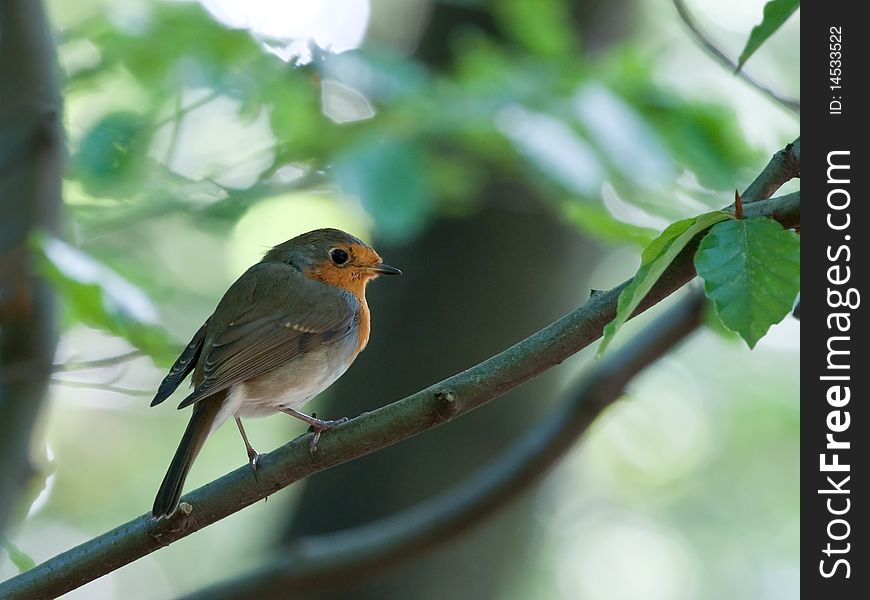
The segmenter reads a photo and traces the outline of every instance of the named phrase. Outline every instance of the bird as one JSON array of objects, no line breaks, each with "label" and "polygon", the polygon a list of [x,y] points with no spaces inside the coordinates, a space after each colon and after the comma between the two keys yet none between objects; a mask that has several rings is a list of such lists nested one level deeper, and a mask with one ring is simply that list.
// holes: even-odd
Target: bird
[{"label": "bird", "polygon": [[178,507],[185,479],[207,436],[231,417],[235,419],[255,475],[259,455],[248,440],[241,419],[284,412],[309,424],[314,433],[309,449],[314,455],[321,433],[347,420],[323,420],[296,410],[325,389],[343,374],[367,344],[370,333],[370,312],[365,295],[367,283],[379,276],[401,274],[401,270],[385,264],[374,248],[342,230],[327,228],[306,232],[269,249],[261,260],[242,274],[231,286],[169,370],[151,403],[152,408],[167,399],[190,373],[192,391],[178,406],[179,410],[192,405],[192,415],[153,503],[152,516],[156,519],[172,517]]}]

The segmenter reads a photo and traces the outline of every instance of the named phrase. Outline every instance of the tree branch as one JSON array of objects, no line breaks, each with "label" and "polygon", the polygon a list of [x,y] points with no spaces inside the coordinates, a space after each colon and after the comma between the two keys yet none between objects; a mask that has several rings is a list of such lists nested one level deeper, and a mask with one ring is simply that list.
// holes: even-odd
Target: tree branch
[{"label": "tree branch", "polygon": [[0,162],[0,538],[9,520],[20,493],[34,472],[30,461],[31,433],[46,392],[56,340],[53,298],[48,284],[36,276],[27,242],[34,230],[55,229],[60,200],[63,148],[60,95],[57,83],[54,47],[41,3],[33,0],[4,0],[0,5]]},{"label": "tree branch", "polygon": [[52,368],[54,372],[61,372],[81,370],[88,370],[119,365],[146,355],[140,350],[132,350],[117,355],[96,359],[80,361],[74,360],[70,360],[66,362],[53,364]]},{"label": "tree branch", "polygon": [[73,380],[60,378],[51,378],[50,383],[54,385],[63,386],[72,388],[85,389],[115,393],[121,395],[146,397],[153,396],[153,390],[142,389],[119,386],[109,382],[97,382]]},{"label": "tree branch", "polygon": [[301,538],[290,548],[248,574],[186,596],[184,600],[225,600],[258,597],[283,597],[292,593],[322,588],[341,574],[343,580],[355,582],[385,567],[409,560],[468,530],[530,488],[563,456],[601,413],[622,396],[625,385],[642,370],[666,353],[699,326],[705,297],[699,289],[694,291],[658,318],[644,331],[618,350],[610,354],[585,376],[575,390],[538,425],[499,459],[456,490],[403,512],[350,530]]},{"label": "tree branch", "polygon": [[[178,512],[170,519],[156,521],[146,514],[59,555],[26,572],[0,584],[0,597],[11,600],[58,596],[203,528],[311,474],[374,452],[444,423],[483,405],[563,361],[600,337],[604,326],[614,317],[618,295],[629,282],[595,296],[584,305],[535,334],[474,367],[403,399],[355,418],[329,432],[321,441],[316,460],[310,458],[307,433],[260,458],[257,481],[246,465],[186,495]],[[692,258],[695,247],[687,247],[674,261],[641,304],[636,314],[646,310],[684,285],[695,276]],[[777,219],[786,227],[794,227],[800,222],[800,193],[796,192],[782,197],[746,205],[746,217],[765,216]]]},{"label": "tree branch", "polygon": [[784,95],[747,73],[746,68],[738,69],[738,64],[731,58],[716,44],[710,38],[699,26],[685,4],[684,0],[672,0],[679,16],[697,42],[715,59],[731,71],[748,83],[773,100],[791,111],[800,114],[800,101]]},{"label": "tree branch", "polygon": [[775,153],[768,164],[755,180],[751,183],[742,196],[744,203],[769,198],[785,183],[791,179],[800,177],[800,136],[794,141]]}]

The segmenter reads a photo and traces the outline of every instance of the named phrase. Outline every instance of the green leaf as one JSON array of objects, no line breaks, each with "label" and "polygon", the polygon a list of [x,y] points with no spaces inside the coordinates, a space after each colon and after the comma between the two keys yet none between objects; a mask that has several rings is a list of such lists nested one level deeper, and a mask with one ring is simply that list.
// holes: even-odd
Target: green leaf
[{"label": "green leaf", "polygon": [[570,199],[563,202],[561,207],[562,213],[566,220],[580,228],[590,235],[605,242],[626,243],[636,244],[643,247],[650,243],[656,236],[656,230],[627,223],[616,218],[602,205]]},{"label": "green leaf", "polygon": [[578,53],[576,31],[573,26],[570,8],[568,4],[559,0],[538,0],[532,3],[522,0],[502,0],[493,4],[492,11],[494,16],[507,33],[534,55],[549,58],[569,56],[575,57]]},{"label": "green leaf", "polygon": [[675,222],[663,231],[661,235],[651,242],[643,251],[641,265],[631,282],[620,294],[615,318],[605,326],[603,338],[598,351],[599,356],[603,355],[616,333],[629,318],[674,259],[695,236],[719,222],[732,218],[729,214],[718,210],[695,217]]},{"label": "green leaf", "polygon": [[335,163],[335,176],[344,191],[360,198],[364,208],[374,219],[381,239],[400,242],[410,239],[423,228],[433,207],[430,197],[430,190],[423,157],[415,144],[394,140],[375,142],[368,140],[341,155]]},{"label": "green leaf", "polygon": [[762,22],[753,28],[747,43],[738,60],[737,72],[739,71],[748,59],[769,37],[774,34],[800,6],[800,0],[771,0],[764,6]]},{"label": "green leaf", "polygon": [[7,553],[11,561],[16,567],[20,574],[35,567],[36,563],[33,558],[28,555],[7,539],[3,538],[0,542],[0,544]]},{"label": "green leaf", "polygon": [[94,258],[56,238],[46,235],[34,237],[34,246],[39,255],[41,272],[54,286],[74,318],[87,325],[101,329],[125,339],[132,345],[146,353],[160,365],[168,365],[175,356],[175,345],[167,331],[157,323],[157,312],[151,301],[143,291]]},{"label": "green leaf", "polygon": [[696,270],[705,282],[706,295],[714,302],[718,315],[725,326],[741,335],[751,349],[770,327],[782,320],[791,310],[800,288],[800,240],[797,234],[784,228],[773,219],[759,218],[729,221],[715,226],[701,243],[695,257]]},{"label": "green leaf", "polygon": [[715,305],[708,298],[703,310],[702,321],[706,325],[707,329],[721,338],[730,342],[737,342],[741,339],[739,334],[726,327],[716,311]]},{"label": "green leaf", "polygon": [[109,195],[121,193],[129,187],[135,187],[139,176],[143,174],[152,129],[145,117],[129,112],[114,112],[103,117],[84,137],[73,160],[73,166],[86,191],[93,195]]}]

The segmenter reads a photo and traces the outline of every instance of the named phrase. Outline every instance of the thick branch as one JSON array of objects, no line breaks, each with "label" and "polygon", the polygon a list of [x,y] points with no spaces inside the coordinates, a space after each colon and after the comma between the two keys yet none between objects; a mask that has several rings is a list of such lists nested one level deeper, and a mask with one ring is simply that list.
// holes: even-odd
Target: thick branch
[{"label": "thick branch", "polygon": [[698,25],[685,4],[684,0],[672,0],[679,16],[697,42],[714,58],[751,85],[770,98],[784,107],[800,115],[800,102],[793,98],[788,97],[773,89],[754,77],[748,74],[745,68],[738,70],[738,64],[717,45],[709,37]]},{"label": "thick branch", "polygon": [[625,385],[643,369],[662,356],[699,326],[705,296],[696,290],[661,316],[643,332],[598,364],[554,411],[496,462],[455,491],[396,515],[346,531],[302,538],[289,549],[252,572],[234,580],[198,591],[184,600],[225,600],[261,597],[284,597],[295,592],[322,588],[325,582],[335,581],[340,573],[342,580],[355,582],[383,567],[408,560],[464,532],[533,486],[572,447],[593,421],[622,395]]},{"label": "thick branch", "polygon": [[36,277],[26,242],[36,229],[54,229],[59,206],[63,147],[60,120],[60,97],[56,79],[54,47],[41,3],[34,0],[5,0],[0,3],[0,161],[0,458],[0,536],[9,521],[20,492],[28,483],[34,471],[30,463],[31,433],[46,391],[55,344],[53,299],[47,284]]},{"label": "thick branch", "polygon": [[[215,522],[309,475],[368,454],[445,423],[494,399],[563,361],[600,337],[605,324],[614,318],[618,296],[628,281],[619,286],[594,296],[586,304],[523,341],[472,368],[403,399],[355,418],[331,431],[321,439],[316,460],[310,459],[307,434],[261,457],[256,481],[246,465],[190,493],[183,498],[181,508],[172,519],[156,521],[146,514],[57,556],[27,572],[0,584],[0,597],[11,599],[55,597],[78,587]],[[657,303],[684,285],[695,275],[692,259],[694,248],[689,247],[677,257],[640,306],[638,313]],[[788,228],[798,225],[800,220],[800,193],[796,192],[782,197],[746,205],[746,217],[763,216],[775,218]]]}]

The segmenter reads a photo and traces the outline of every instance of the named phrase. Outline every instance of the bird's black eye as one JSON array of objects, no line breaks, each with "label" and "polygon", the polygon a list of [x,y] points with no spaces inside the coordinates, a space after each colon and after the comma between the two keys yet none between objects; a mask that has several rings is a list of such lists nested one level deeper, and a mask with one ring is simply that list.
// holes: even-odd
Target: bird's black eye
[{"label": "bird's black eye", "polygon": [[346,263],[349,257],[347,252],[340,248],[335,248],[330,251],[330,257],[335,264],[340,265]]}]

